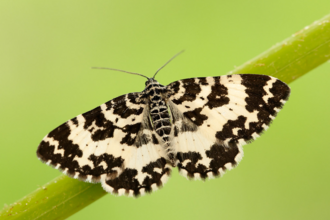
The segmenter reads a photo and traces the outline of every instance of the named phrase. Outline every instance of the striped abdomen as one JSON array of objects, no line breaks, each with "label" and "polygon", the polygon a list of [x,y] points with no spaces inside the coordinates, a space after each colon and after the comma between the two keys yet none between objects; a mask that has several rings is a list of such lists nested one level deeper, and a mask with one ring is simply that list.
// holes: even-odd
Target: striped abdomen
[{"label": "striped abdomen", "polygon": [[165,144],[166,150],[169,151],[169,148],[168,148],[170,144],[169,140],[169,136],[171,131],[171,125],[169,112],[165,102],[162,98],[161,95],[161,91],[163,91],[163,87],[162,86],[158,84],[154,84],[150,89],[148,92],[150,103],[149,105],[150,109],[150,117],[151,117],[154,129],[158,135],[162,138]]},{"label": "striped abdomen", "polygon": [[164,141],[164,142],[169,144],[169,136],[171,131],[171,127],[170,116],[166,105],[164,101],[162,100],[158,102],[154,102],[150,104],[150,115],[152,120],[153,126],[156,132]]}]

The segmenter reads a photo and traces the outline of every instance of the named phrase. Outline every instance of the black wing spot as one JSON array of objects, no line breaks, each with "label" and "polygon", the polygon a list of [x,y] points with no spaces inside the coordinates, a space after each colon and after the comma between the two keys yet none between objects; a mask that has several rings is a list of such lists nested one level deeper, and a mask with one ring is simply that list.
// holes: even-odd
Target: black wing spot
[{"label": "black wing spot", "polygon": [[219,77],[215,78],[215,83],[211,88],[211,93],[207,96],[208,102],[204,105],[208,106],[211,109],[215,108],[220,107],[229,103],[229,98],[226,96],[228,95],[228,91],[227,87],[221,84],[220,83],[218,78]]},{"label": "black wing spot", "polygon": [[[203,114],[201,114],[202,108],[196,108],[196,109],[192,111],[188,111],[184,113],[185,116],[191,120],[197,125],[199,126],[203,124],[204,121],[208,119],[208,116],[207,116]],[[194,120],[191,119],[194,118]]]},{"label": "black wing spot", "polygon": [[158,145],[159,143],[159,142],[155,135],[153,133],[152,135],[152,140],[153,144]]},{"label": "black wing spot", "polygon": [[[195,78],[190,78],[192,79],[187,79],[181,80],[182,84],[181,86],[185,88],[185,91],[179,99],[173,99],[172,101],[176,104],[181,104],[185,101],[187,101],[191,102],[195,100],[196,100],[197,95],[201,92],[201,85],[200,85],[197,83],[195,83]],[[173,83],[169,86],[176,91],[178,91],[180,87],[180,83]]]}]

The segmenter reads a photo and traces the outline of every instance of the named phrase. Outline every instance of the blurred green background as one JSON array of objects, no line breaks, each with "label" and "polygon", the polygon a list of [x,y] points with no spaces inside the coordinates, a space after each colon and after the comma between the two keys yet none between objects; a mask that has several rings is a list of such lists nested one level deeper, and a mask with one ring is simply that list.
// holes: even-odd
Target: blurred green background
[{"label": "blurred green background", "polygon": [[[206,0],[202,1],[176,0],[159,1],[143,0],[110,1],[102,0],[87,1],[69,0],[46,1],[42,0],[18,1],[0,0],[0,94],[1,98],[0,131],[0,208],[17,200],[59,175],[58,171],[43,164],[37,159],[35,152],[39,143],[48,132],[65,121],[122,94],[144,90],[144,78],[127,74],[102,70],[91,70],[92,65],[124,69],[150,76],[171,57],[182,49],[187,50],[157,75],[157,80],[164,85],[183,78],[223,75],[330,12],[330,0],[224,1]],[[219,179],[207,181],[188,181],[174,170],[171,178],[164,188],[150,195],[136,199],[107,195],[74,215],[69,219],[202,219],[330,219],[330,150],[329,141],[330,105],[329,101],[330,63],[327,62],[291,84],[292,94],[289,101],[270,128],[260,139],[244,147],[245,155],[239,166]]]}]

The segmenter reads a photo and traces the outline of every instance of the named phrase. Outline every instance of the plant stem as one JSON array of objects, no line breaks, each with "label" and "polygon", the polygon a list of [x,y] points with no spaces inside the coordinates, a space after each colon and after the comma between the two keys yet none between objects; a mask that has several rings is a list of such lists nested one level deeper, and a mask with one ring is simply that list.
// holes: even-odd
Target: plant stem
[{"label": "plant stem", "polygon": [[[289,83],[300,77],[309,71],[330,59],[330,14],[324,18],[311,24],[282,42],[277,44],[265,52],[248,62],[230,72],[230,74],[245,73],[253,73],[270,75],[278,78],[287,83]],[[5,208],[0,212],[0,220],[9,219],[64,219],[68,217],[106,194],[99,184],[93,184],[82,182],[62,175],[24,198]]]},{"label": "plant stem", "polygon": [[242,65],[234,70],[229,72],[229,74],[248,73],[271,75],[287,83],[292,82],[306,73],[330,59],[330,15],[326,15],[323,19],[316,21],[312,24],[295,33],[290,37],[272,47],[268,50],[251,60]]},{"label": "plant stem", "polygon": [[65,219],[96,200],[107,194],[99,184],[86,183],[66,176],[67,175],[61,175],[35,191],[26,196],[22,199],[4,208],[0,213],[0,219],[18,219],[22,220],[35,219]]}]

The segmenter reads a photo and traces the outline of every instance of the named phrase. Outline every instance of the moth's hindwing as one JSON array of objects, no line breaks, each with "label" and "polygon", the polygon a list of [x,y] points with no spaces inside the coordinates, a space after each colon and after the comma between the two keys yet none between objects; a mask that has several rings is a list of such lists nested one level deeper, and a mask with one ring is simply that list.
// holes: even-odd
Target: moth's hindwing
[{"label": "moth's hindwing", "polygon": [[140,93],[131,93],[116,98],[90,111],[68,121],[52,131],[43,139],[38,148],[37,155],[42,161],[62,171],[69,176],[86,181],[95,182],[100,182],[106,191],[120,195],[137,196],[155,190],[167,181],[171,166],[165,163],[167,156],[150,124],[149,117],[149,108],[147,104],[139,98]]},{"label": "moth's hindwing", "polygon": [[172,145],[177,157],[177,164],[181,174],[195,179],[211,177],[220,175],[237,165],[243,156],[242,146],[247,143],[257,138],[269,125],[288,98],[290,93],[290,89],[286,84],[275,78],[263,75],[245,74],[224,76],[186,79],[174,82],[167,86],[169,93],[168,104],[172,113],[173,131]]}]

